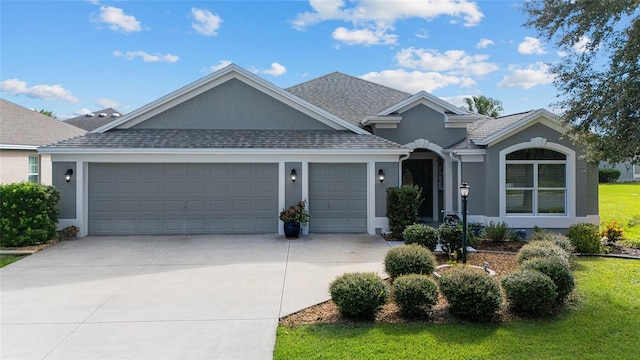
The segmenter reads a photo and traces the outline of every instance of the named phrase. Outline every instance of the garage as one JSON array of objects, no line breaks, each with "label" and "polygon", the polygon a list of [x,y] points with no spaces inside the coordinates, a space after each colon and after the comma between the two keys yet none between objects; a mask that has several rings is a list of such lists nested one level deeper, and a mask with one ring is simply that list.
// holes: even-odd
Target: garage
[{"label": "garage", "polygon": [[147,163],[143,164],[101,163],[89,163],[88,206],[88,232],[93,235],[110,234],[186,234],[209,233],[272,233],[278,231],[278,164],[221,164]]},{"label": "garage", "polygon": [[309,231],[318,233],[327,232],[367,232],[367,164],[355,163],[309,163],[309,209],[311,216]]}]

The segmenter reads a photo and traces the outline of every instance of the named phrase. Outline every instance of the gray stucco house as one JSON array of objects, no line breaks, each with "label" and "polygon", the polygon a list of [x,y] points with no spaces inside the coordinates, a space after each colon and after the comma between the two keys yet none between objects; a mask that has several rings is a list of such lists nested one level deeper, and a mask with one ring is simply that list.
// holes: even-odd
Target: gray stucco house
[{"label": "gray stucco house", "polygon": [[[59,226],[79,225],[81,237],[88,234],[282,233],[278,215],[281,208],[306,198],[312,218],[302,232],[359,232],[376,233],[388,228],[386,212],[386,188],[400,186],[404,174],[423,189],[424,201],[419,211],[424,221],[438,221],[441,211],[460,210],[459,184],[466,181],[472,187],[468,201],[470,221],[504,221],[517,228],[566,228],[575,222],[598,222],[598,170],[581,159],[582,151],[562,136],[567,130],[551,112],[539,110],[492,119],[467,112],[425,92],[410,94],[340,73],[333,73],[283,90],[237,65],[230,65],[82,136],[38,149],[42,154],[52,154],[54,183],[64,198]],[[72,168],[74,176],[67,184],[63,174]]]}]

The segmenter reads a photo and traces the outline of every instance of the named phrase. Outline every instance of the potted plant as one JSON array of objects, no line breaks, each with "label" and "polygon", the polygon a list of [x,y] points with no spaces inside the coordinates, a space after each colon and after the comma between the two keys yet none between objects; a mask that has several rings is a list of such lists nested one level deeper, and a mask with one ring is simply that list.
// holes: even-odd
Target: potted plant
[{"label": "potted plant", "polygon": [[290,206],[286,209],[284,209],[280,212],[279,219],[284,222],[284,232],[286,238],[298,238],[300,231],[300,224],[305,225],[308,223],[310,216],[309,212],[306,209],[306,201],[302,200]]}]

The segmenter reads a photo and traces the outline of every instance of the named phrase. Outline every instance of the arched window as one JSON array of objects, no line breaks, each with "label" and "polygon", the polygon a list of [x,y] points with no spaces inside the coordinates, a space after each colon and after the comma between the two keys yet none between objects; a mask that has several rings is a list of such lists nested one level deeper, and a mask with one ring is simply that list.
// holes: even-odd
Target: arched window
[{"label": "arched window", "polygon": [[568,163],[566,154],[547,148],[523,148],[505,154],[504,183],[504,211],[505,215],[551,216],[568,214]]}]

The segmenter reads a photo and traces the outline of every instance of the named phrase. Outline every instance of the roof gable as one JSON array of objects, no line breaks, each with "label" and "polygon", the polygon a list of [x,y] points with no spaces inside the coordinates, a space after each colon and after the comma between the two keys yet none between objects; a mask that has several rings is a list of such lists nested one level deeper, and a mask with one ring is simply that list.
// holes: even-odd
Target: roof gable
[{"label": "roof gable", "polygon": [[60,121],[51,118],[38,112],[29,109],[0,98],[0,148],[7,149],[34,149],[38,146],[46,145],[85,134],[86,131]]},{"label": "roof gable", "polygon": [[150,119],[193,98],[230,81],[235,79],[293,108],[335,130],[348,130],[360,134],[368,133],[366,131],[302,99],[297,97],[265,80],[234,64],[232,64],[215,72],[158,99],[124,116],[119,119],[92,131],[99,133],[114,129],[129,129]]}]

